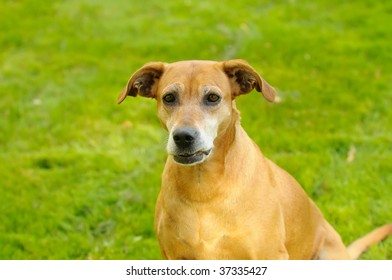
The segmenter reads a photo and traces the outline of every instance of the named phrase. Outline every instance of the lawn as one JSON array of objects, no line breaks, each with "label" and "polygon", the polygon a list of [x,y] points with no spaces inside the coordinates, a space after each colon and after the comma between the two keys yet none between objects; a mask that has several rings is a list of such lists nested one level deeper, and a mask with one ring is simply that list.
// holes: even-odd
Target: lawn
[{"label": "lawn", "polygon": [[[167,0],[128,1],[80,0],[58,1],[28,0],[22,1],[0,0],[0,259],[159,259],[160,255],[153,228],[154,205],[160,186],[160,176],[166,157],[165,149],[166,135],[157,118],[155,101],[142,98],[129,98],[120,106],[116,104],[116,98],[133,72],[147,62],[192,59],[222,60],[241,57],[251,63],[269,83],[277,88],[280,102],[270,105],[256,92],[238,98],[238,106],[242,113],[242,122],[249,135],[258,143],[265,155],[290,172],[303,186],[347,244],[378,226],[392,222],[392,39],[391,25],[392,1],[289,0],[285,1],[215,1]],[[362,259],[392,259],[392,237],[367,251]]]}]

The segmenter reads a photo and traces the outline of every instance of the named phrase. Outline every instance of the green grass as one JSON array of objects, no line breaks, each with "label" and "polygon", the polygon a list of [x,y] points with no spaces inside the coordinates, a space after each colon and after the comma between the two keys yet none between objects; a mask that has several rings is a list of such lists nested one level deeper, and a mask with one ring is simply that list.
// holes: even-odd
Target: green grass
[{"label": "green grass", "polygon": [[[141,98],[128,100],[119,107],[114,102],[130,75],[144,63],[150,61],[174,61],[188,59],[207,59],[218,60],[241,58],[248,60],[279,92],[282,102],[270,105],[256,92],[238,99],[244,127],[266,155],[295,176],[347,243],[383,224],[392,222],[392,64],[391,1],[309,1],[231,1],[224,5],[222,1],[95,1],[90,0],[54,1],[21,1],[1,0],[0,7],[0,259],[156,259],[160,256],[153,228],[154,207],[160,184],[160,175],[166,158],[165,147],[166,136],[157,119],[155,101]],[[392,259],[392,237],[362,255],[363,259]],[[353,146],[356,151],[354,160],[349,164],[346,157]]]}]

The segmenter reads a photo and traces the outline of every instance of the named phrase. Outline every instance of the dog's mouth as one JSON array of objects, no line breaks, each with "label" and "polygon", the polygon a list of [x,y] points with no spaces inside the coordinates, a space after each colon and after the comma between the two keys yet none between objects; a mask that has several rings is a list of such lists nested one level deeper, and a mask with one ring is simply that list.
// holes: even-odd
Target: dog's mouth
[{"label": "dog's mouth", "polygon": [[174,155],[173,156],[174,160],[178,163],[185,165],[193,165],[198,164],[204,161],[211,153],[211,150],[213,149],[210,149],[206,151],[198,151],[195,153],[181,153]]}]

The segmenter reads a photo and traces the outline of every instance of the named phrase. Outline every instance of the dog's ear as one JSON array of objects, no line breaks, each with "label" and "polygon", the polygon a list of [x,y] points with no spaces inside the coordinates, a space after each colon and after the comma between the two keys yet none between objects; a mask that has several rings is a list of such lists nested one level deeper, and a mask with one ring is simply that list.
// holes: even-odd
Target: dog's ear
[{"label": "dog's ear", "polygon": [[141,68],[134,73],[129,80],[126,86],[119,96],[117,102],[119,104],[128,96],[134,96],[140,95],[146,97],[155,98],[156,96],[157,82],[163,73],[166,64],[162,62],[151,62],[146,64]]},{"label": "dog's ear", "polygon": [[275,89],[266,82],[246,61],[242,60],[230,60],[222,62],[222,66],[223,70],[229,78],[232,84],[233,94],[233,99],[239,95],[248,93],[255,89],[259,92],[262,92],[263,95],[268,101],[273,102],[275,97]]}]

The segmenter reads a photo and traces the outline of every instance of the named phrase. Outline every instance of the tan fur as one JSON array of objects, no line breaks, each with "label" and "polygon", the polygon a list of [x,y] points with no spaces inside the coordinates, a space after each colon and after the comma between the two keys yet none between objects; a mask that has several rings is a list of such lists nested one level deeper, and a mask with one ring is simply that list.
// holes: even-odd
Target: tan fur
[{"label": "tan fur", "polygon": [[[263,94],[267,100],[273,101],[275,94],[274,89],[246,62],[239,59],[221,62],[205,61],[183,61],[170,64],[158,62],[148,63],[133,75],[118,99],[119,104],[129,95],[133,96],[140,95],[157,99],[158,105],[158,115],[163,126],[173,138],[177,128],[189,127],[198,132],[201,147],[213,147],[210,154],[203,155],[203,160],[187,165],[180,164],[174,160],[178,148],[173,140],[169,139],[168,148],[169,155],[162,176],[162,187],[156,204],[155,221],[155,228],[162,254],[165,259],[345,259],[356,258],[368,245],[379,241],[392,233],[392,225],[385,226],[355,243],[347,250],[339,235],[323,217],[320,211],[294,178],[265,157],[257,146],[249,137],[240,125],[240,115],[235,105],[235,99],[238,95],[245,94],[255,89]],[[210,90],[221,96],[221,100],[218,105],[207,106],[203,100]],[[162,100],[164,94],[175,92],[177,100],[176,105],[167,105]]]}]

